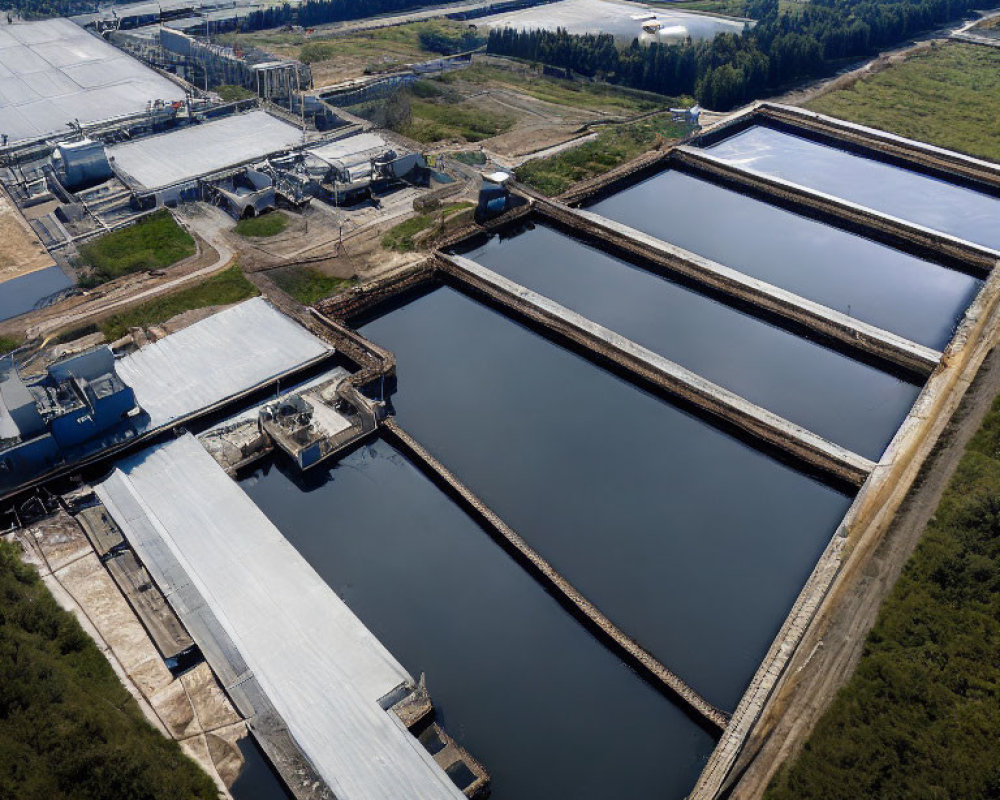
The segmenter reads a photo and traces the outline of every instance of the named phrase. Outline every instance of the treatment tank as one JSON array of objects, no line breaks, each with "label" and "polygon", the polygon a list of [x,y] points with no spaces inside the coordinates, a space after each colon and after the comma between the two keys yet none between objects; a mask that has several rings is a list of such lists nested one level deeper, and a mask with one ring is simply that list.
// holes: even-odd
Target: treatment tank
[{"label": "treatment tank", "polygon": [[71,191],[95,185],[113,176],[103,143],[87,139],[76,142],[60,142],[53,152],[52,161],[57,175],[64,186]]}]

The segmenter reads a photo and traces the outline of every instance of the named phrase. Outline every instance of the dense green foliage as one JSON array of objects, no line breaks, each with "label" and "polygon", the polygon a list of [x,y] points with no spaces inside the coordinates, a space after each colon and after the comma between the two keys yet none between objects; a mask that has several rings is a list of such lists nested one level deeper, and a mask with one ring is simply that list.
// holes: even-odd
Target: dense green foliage
[{"label": "dense green foliage", "polygon": [[458,202],[443,206],[436,211],[418,215],[398,224],[385,233],[381,241],[383,247],[400,252],[410,252],[416,249],[417,245],[413,238],[418,234],[441,222],[452,213],[466,209],[471,208],[472,204],[468,202]]},{"label": "dense green foliage", "polygon": [[216,85],[213,90],[219,95],[224,102],[233,102],[257,97],[255,92],[240,85],[228,84]]},{"label": "dense green foliage", "polygon": [[1000,161],[1000,125],[997,120],[1000,107],[1000,50],[969,44],[947,43],[910,57],[905,61],[856,82],[848,87],[822,95],[807,104],[812,110],[875,127],[983,158]]},{"label": "dense green foliage", "polygon": [[451,55],[478,49],[486,44],[486,38],[473,29],[466,29],[459,31],[432,29],[428,28],[421,31],[419,35],[419,41],[422,48],[430,52],[446,55]]},{"label": "dense green foliage", "polygon": [[242,24],[243,30],[256,30],[279,27],[295,22],[306,28],[328,23],[361,19],[391,13],[402,12],[432,4],[429,0],[307,0],[295,8],[288,4],[271,6],[251,13]]},{"label": "dense green foliage", "polygon": [[81,286],[94,286],[136,271],[164,268],[196,253],[196,245],[190,234],[178,225],[167,209],[161,209],[128,227],[105,235],[78,248],[82,261],[90,267],[90,272],[79,280]]},{"label": "dense green foliage", "polygon": [[67,16],[94,11],[95,3],[90,0],[0,0],[0,10],[16,12],[21,18],[30,20],[50,17]]},{"label": "dense green foliage", "polygon": [[113,341],[125,335],[130,327],[144,327],[161,323],[184,311],[216,305],[227,305],[256,296],[259,292],[246,278],[238,266],[234,266],[209,278],[200,284],[159,297],[114,315],[102,323],[100,327],[108,341]]},{"label": "dense green foliage", "polygon": [[767,800],[912,800],[946,798],[981,800],[1000,797],[1000,507],[1000,401],[999,397],[968,449],[916,551],[881,610],[855,674],[826,711],[794,765],[783,769],[767,792]]},{"label": "dense green foliage", "polygon": [[36,572],[20,561],[14,546],[0,540],[0,797],[26,800],[212,800],[217,794],[211,779],[183,755],[178,744],[162,736],[147,721],[98,648],[69,613],[60,608],[39,579]]},{"label": "dense green foliage", "polygon": [[446,140],[476,142],[509,131],[517,120],[513,116],[482,108],[473,101],[463,100],[460,95],[445,84],[435,80],[418,80],[382,99],[375,100],[353,106],[350,110],[357,115],[421,142],[428,143]]},{"label": "dense green foliage", "polygon": [[4,355],[16,349],[22,345],[22,340],[14,337],[4,336],[0,336],[0,355]]},{"label": "dense green foliage", "polygon": [[356,278],[339,278],[326,275],[316,269],[304,267],[294,267],[272,273],[272,279],[280,288],[300,303],[308,306],[332,295],[343,291],[347,288],[357,284]]},{"label": "dense green foliage", "polygon": [[274,236],[284,231],[288,223],[288,219],[283,213],[275,211],[270,213],[244,219],[239,221],[234,228],[235,232],[241,236],[255,238],[264,238]]},{"label": "dense green foliage", "polygon": [[601,76],[611,82],[665,94],[691,94],[709,108],[729,109],[793,82],[829,74],[844,60],[870,56],[919,32],[964,16],[977,6],[975,0],[813,0],[799,9],[780,11],[778,0],[747,0],[746,15],[759,21],[741,35],[721,34],[710,41],[673,45],[655,43],[643,46],[636,40],[621,48],[612,35],[571,35],[564,31],[520,31],[494,28],[489,35],[488,52],[567,68],[586,76]]},{"label": "dense green foliage", "polygon": [[599,175],[633,158],[654,145],[661,138],[680,138],[688,129],[682,124],[672,122],[669,117],[658,116],[635,123],[604,128],[596,139],[579,146],[547,158],[529,161],[516,169],[518,179],[550,197],[564,192],[575,182]]}]

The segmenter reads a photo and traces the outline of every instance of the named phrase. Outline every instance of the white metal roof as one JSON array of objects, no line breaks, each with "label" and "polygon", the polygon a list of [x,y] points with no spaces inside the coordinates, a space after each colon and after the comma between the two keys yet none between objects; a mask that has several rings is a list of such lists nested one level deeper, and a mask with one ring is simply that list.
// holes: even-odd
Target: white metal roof
[{"label": "white metal roof", "polygon": [[213,315],[119,359],[115,364],[118,374],[124,382],[133,388],[139,405],[151,416],[151,427],[157,427],[250,389],[330,351],[331,347],[275,309],[262,298],[255,298]]},{"label": "white metal roof", "polygon": [[178,585],[160,586],[168,597],[188,585],[199,592],[301,748],[339,800],[462,799],[463,795],[397,717],[379,707],[377,700],[411,678],[404,669],[190,434],[127,459],[96,491],[154,576],[160,573],[158,557],[179,564],[184,574],[173,576]]},{"label": "white metal roof", "polygon": [[390,145],[383,137],[377,134],[368,132],[346,137],[311,149],[310,151],[328,163],[334,162],[347,163],[357,162],[361,155],[366,161],[369,153],[390,149]]},{"label": "white metal roof", "polygon": [[11,142],[35,138],[68,130],[68,123],[74,120],[89,123],[143,111],[150,100],[176,101],[185,99],[182,88],[64,18],[38,22],[20,23],[0,28],[0,133],[7,134]]},{"label": "white metal roof", "polygon": [[301,141],[301,131],[263,111],[257,110],[196,125],[110,147],[108,153],[117,169],[131,177],[134,181],[149,190],[161,189],[291,148]]}]

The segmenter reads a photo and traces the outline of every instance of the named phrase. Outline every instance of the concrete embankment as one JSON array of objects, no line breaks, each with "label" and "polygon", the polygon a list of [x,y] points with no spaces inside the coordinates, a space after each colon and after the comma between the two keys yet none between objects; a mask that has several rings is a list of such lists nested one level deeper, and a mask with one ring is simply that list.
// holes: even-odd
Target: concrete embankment
[{"label": "concrete embankment", "polygon": [[[942,357],[942,363],[928,381],[903,424],[856,497],[836,535],[830,541],[748,688],[689,800],[715,800],[722,796],[758,798],[781,762],[802,743],[832,695],[816,695],[818,685],[826,685],[823,676],[828,657],[822,654],[824,638],[848,593],[858,591],[858,584],[869,585],[867,565],[888,531],[895,516],[985,358],[1000,337],[1000,272],[994,272],[981,290]],[[796,713],[789,721],[784,718],[791,707]]]},{"label": "concrete embankment", "polygon": [[510,280],[468,259],[458,256],[440,256],[441,270],[500,304],[517,316],[528,319],[561,337],[602,356],[639,378],[670,393],[804,463],[849,483],[860,485],[874,467],[874,463],[754,404],[663,357]]},{"label": "concrete embankment", "polygon": [[584,597],[518,534],[393,419],[389,418],[383,424],[383,430],[392,443],[408,455],[454,498],[504,547],[509,551],[539,580],[590,626],[629,663],[640,669],[647,678],[681,700],[690,712],[716,729],[724,729],[729,716],[708,702],[681,678],[672,672],[622,631],[595,606]]},{"label": "concrete embankment", "polygon": [[911,169],[915,169],[941,178],[994,194],[1000,193],[1000,165],[864,126],[796,107],[773,103],[763,103],[755,109],[754,117],[767,124],[820,138],[832,144]]},{"label": "concrete embankment", "polygon": [[982,246],[872,210],[836,197],[803,187],[785,180],[741,167],[697,148],[682,146],[671,152],[670,164],[691,174],[815,218],[826,221],[920,256],[980,277],[988,276],[1000,254]]},{"label": "concrete embankment", "polygon": [[580,235],[594,238],[629,257],[640,259],[663,274],[677,276],[726,295],[742,303],[748,303],[795,326],[822,337],[849,351],[857,352],[923,377],[931,373],[941,357],[939,352],[830,308],[687,251],[630,227],[590,212],[572,208],[532,193],[535,213]]}]

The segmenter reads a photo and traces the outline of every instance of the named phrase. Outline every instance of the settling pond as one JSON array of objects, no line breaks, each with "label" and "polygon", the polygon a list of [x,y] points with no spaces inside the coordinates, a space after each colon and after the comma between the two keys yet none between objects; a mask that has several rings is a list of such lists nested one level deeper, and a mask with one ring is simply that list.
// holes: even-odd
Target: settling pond
[{"label": "settling pond", "polygon": [[588,210],[630,226],[692,252],[929,347],[941,350],[949,341],[959,320],[983,283],[976,278],[811,219],[672,169],[666,170],[588,206]]},{"label": "settling pond", "polygon": [[607,649],[421,472],[390,445],[380,439],[350,454],[332,470],[302,476],[279,460],[241,481],[248,494],[367,626],[415,676],[423,671],[442,726],[490,770],[495,800],[549,800],[555,797],[595,800],[617,797],[684,797],[714,746],[714,738]]},{"label": "settling pond", "polygon": [[762,126],[753,126],[706,149],[711,154],[741,166],[847,200],[889,215],[1000,251],[1000,198],[808,139]]},{"label": "settling pond", "polygon": [[920,387],[690,289],[542,224],[522,223],[463,253],[468,258],[615,331],[739,395],[864,456],[877,461],[915,400]]}]

